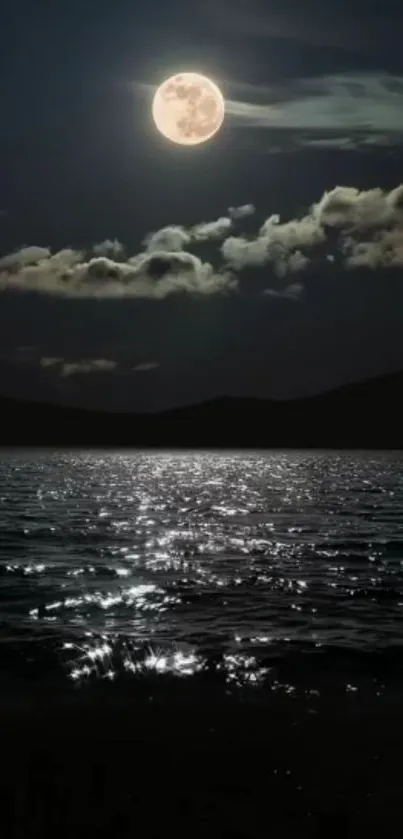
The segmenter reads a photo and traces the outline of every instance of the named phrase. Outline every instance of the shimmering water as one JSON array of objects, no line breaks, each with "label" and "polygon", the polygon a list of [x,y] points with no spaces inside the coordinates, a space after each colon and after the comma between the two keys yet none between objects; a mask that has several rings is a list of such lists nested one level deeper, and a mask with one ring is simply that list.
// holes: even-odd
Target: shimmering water
[{"label": "shimmering water", "polygon": [[122,675],[172,673],[185,678],[200,673],[230,685],[266,685],[275,691],[319,693],[331,685],[353,692],[365,688],[379,695],[401,678],[403,635],[403,453],[173,453],[19,452],[0,455],[0,673],[2,680],[67,679],[81,685],[96,679],[118,680]]}]

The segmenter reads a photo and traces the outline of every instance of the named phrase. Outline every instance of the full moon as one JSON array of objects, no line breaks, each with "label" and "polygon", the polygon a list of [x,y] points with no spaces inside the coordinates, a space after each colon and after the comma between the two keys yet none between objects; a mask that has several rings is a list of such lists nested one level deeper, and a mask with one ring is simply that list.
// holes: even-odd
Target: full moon
[{"label": "full moon", "polygon": [[184,72],[170,77],[159,86],[153,99],[152,110],[153,119],[158,130],[166,137],[173,142],[184,145],[194,145],[202,143],[210,139],[220,128],[224,119],[225,105],[223,96],[217,85],[205,76],[191,72]]}]

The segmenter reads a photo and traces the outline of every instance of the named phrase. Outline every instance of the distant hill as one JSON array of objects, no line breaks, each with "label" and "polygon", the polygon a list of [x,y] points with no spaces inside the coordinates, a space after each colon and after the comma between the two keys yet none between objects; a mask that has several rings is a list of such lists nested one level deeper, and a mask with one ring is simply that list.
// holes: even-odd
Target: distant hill
[{"label": "distant hill", "polygon": [[178,447],[259,448],[263,447],[296,448],[314,447],[319,448],[403,448],[403,373],[397,373],[302,399],[281,401],[226,397],[155,414],[108,413],[0,398],[0,445],[114,447]]}]

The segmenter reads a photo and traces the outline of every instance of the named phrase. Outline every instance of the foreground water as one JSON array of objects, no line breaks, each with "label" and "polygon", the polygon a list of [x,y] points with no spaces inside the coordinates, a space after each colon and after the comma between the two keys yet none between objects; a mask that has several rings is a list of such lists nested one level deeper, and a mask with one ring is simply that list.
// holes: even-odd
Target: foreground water
[{"label": "foreground water", "polygon": [[400,683],[403,639],[403,453],[211,453],[17,452],[0,455],[0,675],[3,685],[38,679],[84,685],[96,680],[162,674],[216,680],[231,688],[244,685],[269,687],[272,691],[319,696],[327,690],[364,691],[380,696]]}]

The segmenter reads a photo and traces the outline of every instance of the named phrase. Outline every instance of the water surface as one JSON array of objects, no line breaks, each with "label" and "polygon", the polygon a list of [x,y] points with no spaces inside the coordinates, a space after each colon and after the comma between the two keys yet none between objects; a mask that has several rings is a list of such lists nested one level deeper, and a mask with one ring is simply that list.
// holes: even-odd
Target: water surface
[{"label": "water surface", "polygon": [[340,452],[210,453],[21,452],[2,453],[0,460],[0,595],[1,599],[0,666],[2,680],[54,679],[83,685],[94,680],[167,673],[184,678],[206,673],[230,686],[265,685],[274,691],[320,693],[326,689],[350,691],[367,690],[378,696],[400,680],[403,634],[403,453]]}]

